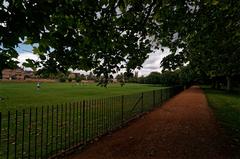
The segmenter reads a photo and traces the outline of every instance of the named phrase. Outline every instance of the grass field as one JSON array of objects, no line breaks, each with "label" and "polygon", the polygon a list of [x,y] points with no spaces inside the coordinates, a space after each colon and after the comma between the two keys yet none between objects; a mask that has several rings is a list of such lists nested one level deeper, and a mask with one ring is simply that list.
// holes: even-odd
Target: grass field
[{"label": "grass field", "polygon": [[81,85],[77,85],[73,83],[42,83],[40,90],[37,90],[36,83],[0,83],[0,97],[4,99],[0,101],[0,111],[11,110],[18,108],[23,108],[33,106],[38,106],[56,104],[60,104],[70,102],[78,101],[84,99],[88,99],[90,98],[95,99],[105,97],[113,96],[130,94],[159,89],[161,88],[156,85],[131,84],[127,84],[123,87],[120,86],[120,84],[112,84],[108,85],[108,88],[101,87],[94,84]]},{"label": "grass field", "polygon": [[230,138],[232,140],[231,142],[233,146],[236,150],[235,149],[236,154],[240,154],[240,92],[229,93],[225,91],[214,90],[210,89],[204,89],[207,96],[210,107],[212,107],[217,118],[221,125],[225,130],[227,134]]},{"label": "grass field", "polygon": [[[1,103],[2,112],[0,126],[0,158],[33,158],[46,158],[60,152],[62,153],[78,144],[82,146],[100,136],[115,129],[123,124],[139,115],[152,109],[156,106],[160,105],[176,93],[175,88],[166,88],[150,85],[128,84],[123,87],[119,85],[111,85],[107,88],[98,87],[94,84],[84,86],[65,83],[56,83],[42,84],[41,89],[36,91],[36,84],[26,83],[0,83],[0,97],[6,98]],[[5,111],[10,109],[10,113]],[[88,99],[83,101],[82,99]],[[45,105],[52,104],[49,106]]]}]

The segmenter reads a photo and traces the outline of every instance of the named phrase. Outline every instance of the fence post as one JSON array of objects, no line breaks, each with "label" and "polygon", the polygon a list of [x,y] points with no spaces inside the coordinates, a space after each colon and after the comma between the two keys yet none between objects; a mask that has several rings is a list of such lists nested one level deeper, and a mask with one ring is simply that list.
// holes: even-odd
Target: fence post
[{"label": "fence post", "polygon": [[161,106],[163,102],[162,100],[162,94],[162,92],[163,94],[162,88],[160,93],[161,95],[160,97],[161,101]]},{"label": "fence post", "polygon": [[51,108],[51,112],[52,110],[51,115],[51,153],[50,153],[52,156],[53,152],[53,140],[54,136],[53,131],[54,121],[53,123],[54,117],[54,107],[52,104]]},{"label": "fence post", "polygon": [[124,103],[124,95],[122,95],[121,106],[121,124],[123,127],[124,119],[124,111],[123,113],[124,109],[123,111]]},{"label": "fence post", "polygon": [[48,141],[49,143],[48,138],[49,138],[48,135],[49,119],[49,106],[47,106],[47,113],[46,126],[46,140],[45,147],[45,151],[46,155],[45,153],[46,157],[48,154]]},{"label": "fence post", "polygon": [[72,110],[73,108],[72,113],[73,113],[72,116],[73,117],[72,122],[72,137],[73,141],[72,139],[72,144],[75,145],[75,129],[74,124],[75,120],[74,122],[76,110],[75,109],[75,102],[74,101],[73,106]]},{"label": "fence post", "polygon": [[58,140],[58,125],[59,127],[58,118],[58,103],[57,105],[56,109],[57,107],[56,114],[56,134],[55,138],[56,142],[55,146],[56,148],[56,153],[58,150],[58,143],[59,145]]},{"label": "fence post", "polygon": [[32,117],[31,118],[32,114],[32,110],[30,107],[29,114],[29,119],[28,132],[28,158],[30,159],[31,155],[30,157],[31,149],[30,151],[31,147],[31,133],[32,121],[31,123]]},{"label": "fence post", "polygon": [[43,158],[43,117],[44,111],[43,113],[44,109],[42,105],[41,114],[41,152],[40,150],[41,154],[41,158]]},{"label": "fence post", "polygon": [[85,137],[85,100],[83,100],[83,125],[82,129],[83,127],[82,133],[83,131],[83,143],[85,146],[85,140],[86,142]]},{"label": "fence post", "polygon": [[141,102],[141,113],[143,113],[143,99],[144,101],[143,96],[143,91],[141,94],[142,101]]},{"label": "fence post", "polygon": [[168,87],[165,91],[165,100],[166,102],[169,98],[169,89]]},{"label": "fence post", "polygon": [[173,88],[170,87],[168,92],[169,96],[168,94],[170,100],[171,96],[171,89]]},{"label": "fence post", "polygon": [[[37,127],[38,123],[37,125],[38,121],[38,116],[37,118],[38,113],[38,110],[36,106],[35,113],[35,140],[34,144],[35,142],[34,149],[34,157],[37,158],[36,154],[37,156],[37,133],[38,135],[37,129],[38,131]],[[16,121],[17,121],[17,120],[16,119]]]},{"label": "fence post", "polygon": [[69,112],[68,116],[69,114],[68,119],[68,125],[69,123],[68,132],[68,149],[70,147],[71,133],[71,113],[72,109],[71,111],[72,107],[71,109],[71,103],[69,103]]},{"label": "fence post", "polygon": [[61,117],[60,122],[61,124],[60,129],[61,127],[60,133],[61,139],[60,137],[61,143],[60,141],[61,144],[60,149],[62,152],[63,148],[63,110],[64,108],[62,103],[61,105]]},{"label": "fence post", "polygon": [[21,154],[23,159],[24,157],[24,131],[25,127],[24,129],[25,121],[25,110],[24,108],[22,114],[23,112],[22,116],[23,114],[22,123],[23,123],[22,128],[22,151]]},{"label": "fence post", "polygon": [[172,95],[172,86],[169,90],[169,96],[171,99]]},{"label": "fence post", "polygon": [[[15,155],[14,155],[16,159],[17,157],[17,135],[18,131],[17,133],[18,121],[18,112],[16,109],[15,123],[15,149],[14,147],[15,151],[14,149],[15,153],[14,151]],[[0,131],[1,131],[1,130],[0,129]]]},{"label": "fence post", "polygon": [[2,157],[2,153],[3,151],[1,146],[1,142],[2,138],[1,140],[2,130],[1,132],[2,128],[2,113],[0,111],[0,157]]},{"label": "fence post", "polygon": [[153,106],[154,108],[156,104],[155,101],[155,90],[153,90]]},{"label": "fence post", "polygon": [[9,142],[10,138],[9,130],[10,128],[10,111],[8,111],[8,120],[7,124],[8,122],[7,133],[7,159],[9,158],[9,146],[10,142],[9,144],[10,140]]}]

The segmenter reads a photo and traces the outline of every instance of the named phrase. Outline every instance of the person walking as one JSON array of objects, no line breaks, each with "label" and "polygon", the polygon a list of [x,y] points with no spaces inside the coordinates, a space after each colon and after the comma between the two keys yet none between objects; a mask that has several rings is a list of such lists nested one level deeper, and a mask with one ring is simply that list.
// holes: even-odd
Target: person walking
[{"label": "person walking", "polygon": [[37,82],[37,90],[40,90],[40,82]]}]

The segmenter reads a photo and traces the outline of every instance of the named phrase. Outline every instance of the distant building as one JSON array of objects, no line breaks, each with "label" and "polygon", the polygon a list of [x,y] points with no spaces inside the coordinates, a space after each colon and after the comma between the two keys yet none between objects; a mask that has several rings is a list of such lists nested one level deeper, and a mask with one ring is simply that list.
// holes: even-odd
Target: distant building
[{"label": "distant building", "polygon": [[79,73],[70,73],[68,77],[69,78],[74,79],[81,76],[80,75]]},{"label": "distant building", "polygon": [[3,70],[2,71],[2,79],[10,80],[14,79],[19,80],[24,80],[24,70],[22,69],[5,69]]},{"label": "distant building", "polygon": [[32,71],[24,71],[23,69],[19,68],[15,69],[6,69],[2,70],[2,79],[7,80],[24,80],[26,78],[34,78],[34,75]]},{"label": "distant building", "polygon": [[24,75],[25,79],[28,78],[35,78],[35,76],[33,72],[34,71],[24,71]]}]

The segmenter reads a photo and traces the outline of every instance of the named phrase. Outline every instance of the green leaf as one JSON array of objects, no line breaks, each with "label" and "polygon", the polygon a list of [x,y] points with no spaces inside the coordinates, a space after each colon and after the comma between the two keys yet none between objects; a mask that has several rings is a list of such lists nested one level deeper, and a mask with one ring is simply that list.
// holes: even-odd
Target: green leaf
[{"label": "green leaf", "polygon": [[32,49],[33,53],[33,54],[40,55],[44,55],[44,52],[41,52],[37,47],[33,47],[33,51]]},{"label": "green leaf", "polygon": [[212,5],[218,5],[219,3],[219,1],[217,0],[212,0]]},{"label": "green leaf", "polygon": [[23,43],[26,44],[33,44],[33,42],[31,38],[27,38],[27,40]]}]

